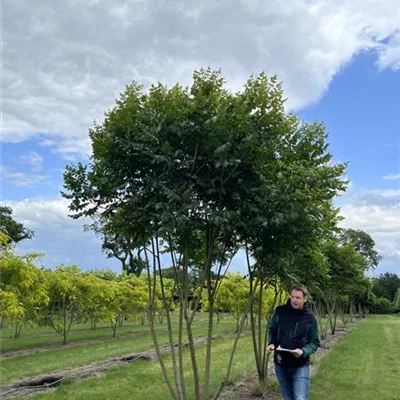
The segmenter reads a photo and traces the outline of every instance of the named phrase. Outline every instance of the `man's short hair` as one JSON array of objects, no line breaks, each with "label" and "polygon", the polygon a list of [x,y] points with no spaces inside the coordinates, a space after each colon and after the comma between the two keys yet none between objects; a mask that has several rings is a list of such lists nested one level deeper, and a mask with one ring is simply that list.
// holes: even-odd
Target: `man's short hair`
[{"label": "man's short hair", "polygon": [[306,287],[303,285],[296,284],[291,286],[290,293],[294,290],[302,292],[305,298],[308,294],[308,291]]}]

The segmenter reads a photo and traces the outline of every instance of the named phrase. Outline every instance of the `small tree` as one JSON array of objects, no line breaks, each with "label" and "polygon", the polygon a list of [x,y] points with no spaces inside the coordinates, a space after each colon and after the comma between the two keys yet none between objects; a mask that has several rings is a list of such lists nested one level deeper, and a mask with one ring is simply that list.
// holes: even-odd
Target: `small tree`
[{"label": "small tree", "polygon": [[20,336],[21,329],[24,324],[32,324],[37,322],[40,310],[45,307],[49,300],[47,293],[47,285],[43,271],[36,268],[33,262],[42,256],[40,254],[32,253],[20,256],[15,254],[10,249],[6,249],[0,252],[0,269],[1,281],[0,285],[2,308],[1,315],[2,319],[11,320],[15,325],[15,339]]},{"label": "small tree", "polygon": [[357,292],[359,286],[363,284],[364,278],[364,273],[368,264],[366,257],[356,251],[352,244],[341,246],[334,242],[330,242],[326,246],[324,251],[329,265],[327,285],[325,291],[325,298],[331,330],[331,333],[334,334],[336,330],[336,326],[339,302],[344,296],[348,296]]},{"label": "small tree", "polygon": [[86,295],[88,292],[88,286],[80,270],[77,266],[64,266],[62,265],[53,271],[47,271],[47,276],[49,287],[49,297],[50,299],[48,307],[43,311],[43,322],[54,329],[58,333],[62,335],[63,339],[63,344],[67,343],[68,337],[72,324],[77,322],[82,314],[87,300]]},{"label": "small tree", "polygon": [[[3,327],[4,321],[20,321],[24,318],[25,309],[18,300],[18,298],[16,294],[12,292],[6,291],[0,288],[0,327]],[[16,323],[16,330],[15,337],[18,337],[18,328]]]},{"label": "small tree", "polygon": [[209,309],[207,298],[203,298],[203,309],[209,312],[213,312],[216,310],[221,310],[224,312],[229,312],[236,321],[236,333],[239,329],[240,320],[246,308],[248,302],[249,288],[248,280],[239,273],[234,274],[228,274],[221,283],[215,298],[214,306],[215,310]]},{"label": "small tree", "polygon": [[99,322],[109,321],[111,318],[111,313],[108,307],[109,300],[112,296],[112,282],[100,278],[96,275],[91,273],[86,273],[82,275],[83,281],[82,290],[84,291],[83,295],[85,300],[80,316],[83,320],[89,320],[91,324],[91,329],[95,330]]}]

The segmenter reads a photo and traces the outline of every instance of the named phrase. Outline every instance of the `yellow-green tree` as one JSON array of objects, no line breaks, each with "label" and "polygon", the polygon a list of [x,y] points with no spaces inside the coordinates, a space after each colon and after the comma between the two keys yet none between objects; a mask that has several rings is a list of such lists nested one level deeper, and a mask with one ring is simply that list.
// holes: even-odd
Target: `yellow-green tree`
[{"label": "yellow-green tree", "polygon": [[83,311],[82,316],[85,321],[89,320],[91,324],[91,329],[96,329],[97,323],[101,322],[110,321],[112,312],[109,309],[108,304],[113,295],[112,286],[110,286],[110,281],[100,278],[94,274],[90,273],[84,275],[84,284],[82,288],[84,289],[86,301]]},{"label": "yellow-green tree", "polygon": [[47,308],[44,313],[44,322],[48,325],[52,327],[55,331],[63,336],[63,344],[66,344],[72,324],[77,321],[82,314],[87,301],[88,284],[85,280],[80,269],[76,266],[64,266],[62,265],[55,270],[47,272],[49,296],[50,300]]},{"label": "yellow-green tree", "polygon": [[224,279],[218,283],[214,281],[214,284],[220,285],[216,291],[216,294],[213,311],[209,309],[209,303],[206,295],[202,300],[204,310],[211,312],[218,311],[229,312],[236,321],[236,331],[238,331],[240,318],[244,311],[249,298],[249,285],[248,280],[239,273],[231,274],[227,273]]},{"label": "yellow-green tree", "polygon": [[0,325],[2,328],[5,321],[16,321],[22,319],[24,315],[25,309],[18,300],[18,297],[13,292],[7,291],[0,289]]},{"label": "yellow-green tree", "polygon": [[[8,246],[2,246],[2,250],[0,253],[0,273],[1,277],[0,288],[0,293],[1,309],[0,313],[2,321],[7,320],[11,322],[15,325],[15,338],[19,337],[23,325],[36,323],[41,310],[45,307],[49,300],[47,293],[47,283],[45,279],[45,275],[43,271],[35,267],[34,261],[40,258],[41,254],[32,253],[20,256],[15,254]],[[3,244],[4,234],[1,239]]]}]

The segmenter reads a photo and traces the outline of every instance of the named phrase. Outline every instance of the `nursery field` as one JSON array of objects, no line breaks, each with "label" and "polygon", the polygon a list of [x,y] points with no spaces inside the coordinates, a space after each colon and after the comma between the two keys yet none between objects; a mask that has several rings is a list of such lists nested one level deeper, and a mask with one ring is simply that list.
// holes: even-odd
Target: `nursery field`
[{"label": "nursery field", "polygon": [[[120,329],[119,337],[111,340],[109,325],[100,326],[92,332],[87,325],[76,325],[71,335],[71,342],[67,346],[56,345],[60,338],[49,330],[26,330],[19,339],[11,339],[12,331],[3,330],[1,341],[2,350],[1,375],[2,393],[11,388],[11,384],[48,375],[58,376],[63,379],[60,385],[50,390],[37,392],[33,399],[124,399],[127,395],[132,398],[151,398],[155,400],[169,398],[159,364],[154,357],[138,359],[133,362],[115,362],[120,356],[143,352],[152,353],[152,340],[147,327],[139,324],[127,324]],[[371,316],[350,329],[338,343],[324,357],[313,360],[317,367],[311,383],[311,400],[323,399],[361,399],[400,400],[398,378],[400,371],[400,318],[396,316]],[[224,316],[215,328],[213,347],[211,389],[215,389],[224,375],[234,337],[235,321],[228,316]],[[249,397],[252,387],[248,377],[254,375],[254,360],[252,350],[251,336],[246,329],[241,338],[235,355],[228,389],[234,394],[228,396],[236,399],[245,398],[235,393],[235,382],[247,382]],[[198,316],[195,327],[196,337],[206,336],[206,316]],[[279,399],[273,375],[270,380],[267,399]],[[199,342],[196,346],[201,375],[205,348],[204,343]],[[167,344],[166,327],[165,323],[157,325],[161,344]],[[185,375],[190,383],[191,372],[189,352],[185,352]],[[166,356],[166,365],[171,368],[170,360]],[[34,391],[29,389],[21,394],[27,394]],[[12,398],[10,393],[3,398]]]}]

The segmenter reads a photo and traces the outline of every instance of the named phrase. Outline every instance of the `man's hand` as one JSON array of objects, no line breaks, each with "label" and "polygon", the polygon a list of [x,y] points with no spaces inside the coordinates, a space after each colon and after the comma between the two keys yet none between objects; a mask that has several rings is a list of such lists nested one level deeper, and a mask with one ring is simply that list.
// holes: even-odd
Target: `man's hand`
[{"label": "man's hand", "polygon": [[295,353],[293,353],[296,358],[297,358],[301,357],[304,353],[303,350],[302,350],[298,348],[294,350],[297,352]]},{"label": "man's hand", "polygon": [[274,344],[270,344],[267,348],[268,353],[272,353],[275,349],[275,348]]}]

